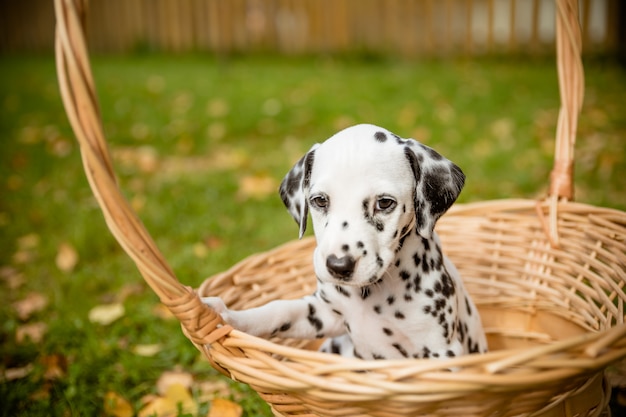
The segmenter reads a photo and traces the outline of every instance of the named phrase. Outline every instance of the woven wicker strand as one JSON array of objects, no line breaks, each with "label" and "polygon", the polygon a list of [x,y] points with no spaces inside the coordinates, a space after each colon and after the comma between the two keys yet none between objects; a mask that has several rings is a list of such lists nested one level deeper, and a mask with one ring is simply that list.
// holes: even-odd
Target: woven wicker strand
[{"label": "woven wicker strand", "polygon": [[602,376],[605,367],[626,356],[626,216],[624,212],[572,202],[574,149],[577,120],[583,97],[583,76],[576,0],[557,0],[557,60],[561,106],[557,127],[554,168],[550,177],[549,197],[544,201],[513,199],[456,205],[436,226],[448,256],[455,262],[480,311],[489,339],[491,353],[440,360],[401,360],[365,361],[318,353],[316,341],[259,339],[231,328],[211,309],[202,304],[198,296],[219,295],[234,309],[251,308],[275,299],[297,298],[313,291],[316,284],[311,259],[315,243],[312,237],[288,243],[265,253],[258,253],[204,282],[197,291],[181,284],[118,188],[103,129],[84,36],[83,20],[87,5],[81,0],[54,0],[57,18],[56,57],[60,90],[69,120],[80,145],[86,176],[112,233],[133,261],[148,284],[182,324],[183,332],[216,369],[232,378],[249,384],[270,404],[276,416],[508,416],[603,416],[610,395]]}]

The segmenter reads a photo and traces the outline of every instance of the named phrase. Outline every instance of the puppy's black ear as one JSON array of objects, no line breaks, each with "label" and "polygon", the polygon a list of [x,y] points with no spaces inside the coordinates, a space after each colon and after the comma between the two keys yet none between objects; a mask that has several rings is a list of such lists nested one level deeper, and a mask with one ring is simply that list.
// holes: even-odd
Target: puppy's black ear
[{"label": "puppy's black ear", "polygon": [[298,161],[286,175],[281,183],[279,190],[281,198],[288,210],[299,226],[299,237],[302,238],[306,229],[308,214],[308,204],[307,199],[310,177],[315,155],[315,149],[320,145],[316,144]]},{"label": "puppy's black ear", "polygon": [[414,140],[407,140],[405,148],[405,155],[415,178],[415,185],[414,201],[416,220],[416,229],[418,234],[426,239],[431,237],[437,220],[444,214],[457,199],[464,185],[465,175],[459,167],[432,149]]}]

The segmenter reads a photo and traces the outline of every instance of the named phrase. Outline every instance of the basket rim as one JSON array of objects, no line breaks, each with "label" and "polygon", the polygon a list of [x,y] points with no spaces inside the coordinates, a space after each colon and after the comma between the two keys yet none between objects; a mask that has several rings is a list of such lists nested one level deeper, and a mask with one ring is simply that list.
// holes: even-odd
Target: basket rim
[{"label": "basket rim", "polygon": [[[84,16],[86,5],[84,0],[55,0],[56,26],[56,56],[59,84],[65,109],[80,146],[86,176],[112,233],[137,266],[144,279],[180,321],[187,336],[207,357],[216,368],[240,381],[247,372],[251,375],[247,382],[255,388],[284,391],[301,390],[325,398],[345,401],[349,394],[373,395],[382,398],[393,396],[418,401],[470,395],[478,390],[499,392],[542,384],[547,385],[598,373],[605,365],[626,355],[626,326],[623,322],[610,328],[530,349],[505,349],[481,355],[471,355],[434,361],[420,359],[370,361],[356,360],[284,346],[234,330],[212,309],[202,303],[194,290],[181,284],[143,225],[118,188],[103,131],[101,118],[84,35]],[[446,216],[479,215],[484,208],[496,204],[506,204],[511,210],[516,204],[528,209],[535,208],[541,218],[546,217],[544,230],[556,247],[559,243],[557,219],[569,209],[594,212],[612,210],[616,217],[624,217],[621,211],[571,202],[573,153],[577,120],[583,93],[583,76],[580,55],[580,34],[577,30],[577,0],[555,0],[557,5],[557,57],[561,106],[558,122],[554,165],[548,198],[544,200],[506,199],[456,205]],[[288,353],[301,358],[301,363],[284,362],[270,353],[277,346],[281,350],[275,354]],[[316,369],[313,374],[305,375],[300,371],[308,367]],[[257,369],[250,365],[258,359],[264,369]],[[462,367],[458,372],[449,372],[449,366]],[[334,393],[327,392],[328,388],[342,388]],[[362,372],[364,366],[371,367],[366,374]],[[411,384],[411,377],[422,378]],[[323,377],[334,371],[332,379]],[[376,378],[364,381],[364,375]],[[274,370],[279,374],[270,374],[266,370]],[[562,358],[553,358],[557,352]]]}]

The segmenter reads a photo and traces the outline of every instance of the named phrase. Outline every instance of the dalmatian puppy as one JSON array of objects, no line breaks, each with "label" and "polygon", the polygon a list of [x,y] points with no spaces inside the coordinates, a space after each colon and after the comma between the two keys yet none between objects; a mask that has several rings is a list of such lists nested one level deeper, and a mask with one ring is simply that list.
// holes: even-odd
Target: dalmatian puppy
[{"label": "dalmatian puppy", "polygon": [[294,300],[276,300],[257,308],[239,311],[229,310],[219,298],[209,297],[202,300],[221,314],[224,320],[235,328],[259,337],[326,338],[321,351],[366,359],[425,358],[445,358],[487,350],[487,344],[478,313],[455,267],[442,252],[440,241],[434,229],[437,220],[456,200],[464,184],[465,177],[461,169],[432,149],[412,139],[403,139],[385,129],[373,125],[363,124],[345,129],[321,144],[314,145],[295,165],[280,184],[280,196],[299,226],[301,238],[304,233],[310,213],[317,243],[313,258],[318,287],[313,294]]}]

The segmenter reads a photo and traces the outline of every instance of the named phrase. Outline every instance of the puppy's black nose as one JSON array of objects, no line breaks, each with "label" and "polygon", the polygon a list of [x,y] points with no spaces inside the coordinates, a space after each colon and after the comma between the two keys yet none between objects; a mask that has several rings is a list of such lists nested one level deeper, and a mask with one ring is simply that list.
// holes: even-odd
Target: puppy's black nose
[{"label": "puppy's black nose", "polygon": [[328,270],[333,277],[346,281],[350,280],[354,271],[355,265],[356,263],[353,257],[349,256],[344,256],[340,258],[334,255],[330,255],[327,259],[326,264]]}]

